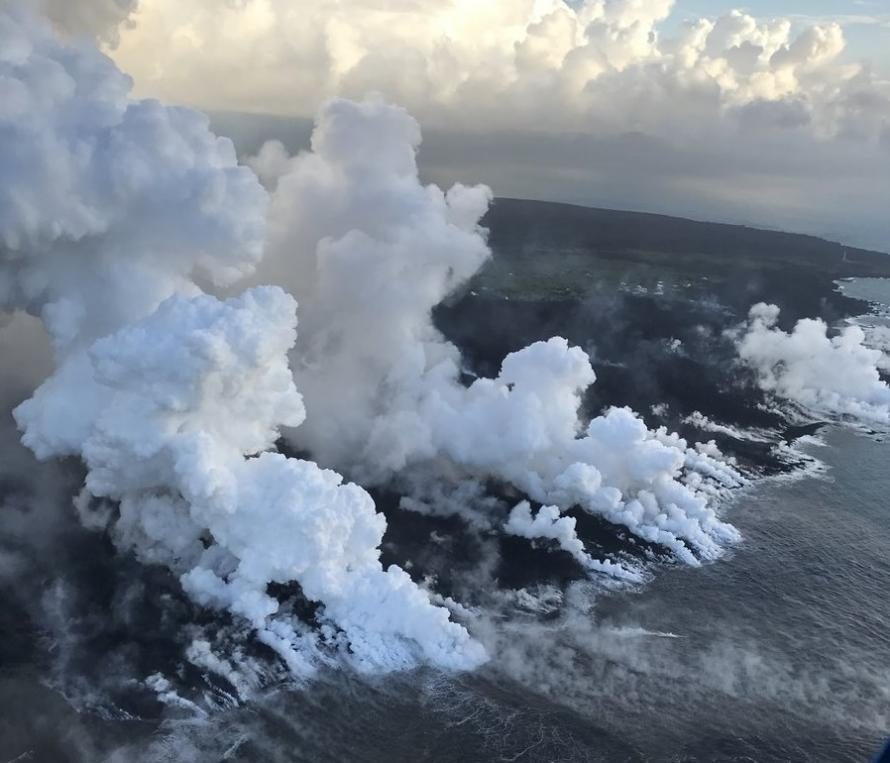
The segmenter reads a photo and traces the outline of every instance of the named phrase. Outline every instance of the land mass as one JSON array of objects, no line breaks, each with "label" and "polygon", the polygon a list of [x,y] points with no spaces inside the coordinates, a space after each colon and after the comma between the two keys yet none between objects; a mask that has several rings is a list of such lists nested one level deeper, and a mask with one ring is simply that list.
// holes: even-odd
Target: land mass
[{"label": "land mass", "polygon": [[[780,413],[766,401],[750,373],[735,362],[735,348],[727,332],[743,323],[751,305],[764,301],[781,307],[780,325],[787,330],[803,317],[820,317],[830,324],[871,311],[869,303],[843,295],[836,286],[839,279],[858,277],[890,277],[890,255],[846,246],[811,236],[646,214],[513,199],[496,199],[485,219],[494,257],[464,289],[436,311],[437,326],[464,351],[469,377],[496,375],[504,356],[534,341],[560,334],[589,352],[599,379],[586,398],[591,415],[611,405],[627,405],[645,415],[650,426],[665,425],[695,440],[716,438],[719,444],[753,468],[769,472],[782,467],[774,457],[775,445],[809,429],[795,412]],[[695,411],[730,427],[767,431],[767,442],[753,442],[698,427],[688,421]]]}]

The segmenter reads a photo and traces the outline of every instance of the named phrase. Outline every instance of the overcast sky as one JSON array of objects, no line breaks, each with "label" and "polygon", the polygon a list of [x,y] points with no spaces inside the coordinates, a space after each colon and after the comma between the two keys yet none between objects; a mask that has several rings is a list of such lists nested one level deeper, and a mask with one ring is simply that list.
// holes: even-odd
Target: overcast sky
[{"label": "overcast sky", "polygon": [[890,251],[890,0],[749,0],[740,11],[728,0],[218,0],[37,0],[64,29],[97,35],[118,65],[134,77],[135,93],[218,113],[285,115],[297,122],[231,116],[224,123],[242,147],[254,149],[265,137],[285,137],[294,149],[308,142],[307,120],[330,96],[362,97],[371,90],[408,109],[420,121],[426,140],[420,156],[425,176],[438,182],[488,182],[497,194],[644,210],[814,233]]}]

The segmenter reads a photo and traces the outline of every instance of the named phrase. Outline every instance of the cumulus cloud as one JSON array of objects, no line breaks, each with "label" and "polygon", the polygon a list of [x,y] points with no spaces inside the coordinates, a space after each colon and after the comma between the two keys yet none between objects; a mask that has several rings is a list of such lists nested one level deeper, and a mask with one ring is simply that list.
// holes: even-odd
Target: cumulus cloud
[{"label": "cumulus cloud", "polygon": [[[32,10],[48,18],[60,32],[70,36],[95,39],[114,48],[119,41],[119,32],[121,25],[125,24],[137,8],[139,0],[31,0],[28,5]],[[24,6],[22,0],[1,0],[0,7],[17,5]]]},{"label": "cumulus cloud", "polygon": [[756,372],[760,386],[765,390],[823,415],[840,415],[885,424],[890,422],[890,388],[881,377],[881,370],[887,368],[887,358],[882,350],[867,346],[865,332],[858,326],[848,326],[832,337],[827,325],[821,320],[805,319],[798,322],[791,332],[785,332],[776,326],[780,312],[778,307],[761,303],[751,307],[748,325],[738,339],[738,350],[741,360]]},{"label": "cumulus cloud", "polygon": [[[759,19],[741,10],[682,23],[675,19],[673,2],[517,0],[478,3],[420,0],[384,3],[322,1],[297,9],[284,0],[251,0],[242,3],[143,1],[114,56],[135,77],[138,92],[213,110],[310,116],[332,95],[357,99],[374,90],[409,109],[426,127],[450,136],[440,144],[444,155],[429,157],[424,171],[442,185],[462,177],[491,184],[500,195],[550,199],[797,230],[878,248],[886,247],[890,234],[879,200],[888,194],[886,137],[890,132],[890,84],[866,64],[853,63],[840,25],[828,19],[800,25],[787,19]],[[829,187],[811,181],[814,174],[836,178]]]},{"label": "cumulus cloud", "polygon": [[[875,139],[886,115],[889,92],[863,67],[841,61],[845,43],[842,28],[835,22],[815,23],[796,32],[790,20],[759,20],[741,11],[689,23],[670,37],[660,27],[671,14],[674,2],[527,0],[479,4],[423,0],[403,3],[319,2],[298,10],[282,0],[259,0],[223,6],[203,0],[185,5],[168,0],[143,0],[134,27],[125,31],[117,57],[146,92],[212,109],[311,114],[325,98],[335,95],[357,97],[372,89],[408,107],[428,124],[474,129],[519,126],[535,131],[655,129],[668,121],[696,131],[698,118],[714,119],[746,105],[772,104],[779,111],[798,105],[803,111],[798,117],[820,134],[832,135],[844,129],[845,101],[855,92],[870,92],[875,101],[866,130]],[[167,54],[161,62],[154,54],[158,40],[164,40]],[[547,103],[547,118],[542,120],[541,103]]]}]

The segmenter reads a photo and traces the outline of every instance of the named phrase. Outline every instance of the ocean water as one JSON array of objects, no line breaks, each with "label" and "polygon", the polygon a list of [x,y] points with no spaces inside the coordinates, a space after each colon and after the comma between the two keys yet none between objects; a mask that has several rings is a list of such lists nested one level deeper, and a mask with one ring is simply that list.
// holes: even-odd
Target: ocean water
[{"label": "ocean water", "polygon": [[700,568],[663,567],[648,585],[632,592],[606,592],[581,584],[568,591],[559,615],[493,621],[485,638],[493,650],[492,663],[475,674],[456,677],[423,671],[372,680],[338,670],[300,687],[281,685],[242,705],[209,713],[174,707],[157,719],[106,717],[80,709],[43,684],[39,660],[4,667],[0,687],[0,760],[465,761],[469,760],[578,761],[863,761],[876,752],[890,727],[890,561],[886,552],[890,539],[888,459],[890,444],[851,429],[833,428],[802,447],[819,459],[805,475],[766,480],[740,493],[726,511],[745,539],[727,558]]},{"label": "ocean water", "polygon": [[[4,462],[15,465],[0,483],[6,515],[0,526],[0,761],[208,761],[755,761],[869,761],[890,733],[890,476],[887,471],[890,439],[852,427],[828,426],[794,445],[807,465],[804,469],[757,481],[739,492],[721,511],[741,532],[744,540],[720,560],[697,568],[658,562],[645,586],[617,590],[596,582],[535,584],[530,573],[519,591],[501,591],[499,605],[479,615],[473,630],[489,649],[492,661],[476,673],[455,676],[424,670],[387,677],[360,676],[344,670],[323,672],[307,684],[274,679],[248,701],[235,702],[213,678],[183,666],[182,652],[194,614],[165,574],[117,556],[105,541],[77,527],[68,504],[82,477],[76,464],[37,464],[17,445],[4,449]],[[845,293],[890,305],[890,283],[842,284]],[[160,702],[143,702],[145,676],[162,673],[172,688]],[[17,474],[31,490],[23,507],[15,507]],[[456,559],[474,556],[457,534],[451,552]],[[558,555],[543,553],[529,562],[558,565]],[[392,533],[405,532],[408,517],[391,522]]]},{"label": "ocean water", "polygon": [[[745,537],[730,557],[700,569],[681,567],[664,570],[639,593],[592,596],[589,611],[582,607],[544,627],[513,623],[488,669],[455,682],[421,675],[365,685],[326,688],[327,702],[335,708],[341,695],[345,712],[323,713],[326,702],[294,697],[293,724],[307,728],[315,744],[307,749],[298,743],[280,750],[280,760],[457,760],[844,761],[866,761],[880,746],[890,725],[890,569],[890,526],[888,464],[890,445],[847,429],[827,431],[823,447],[809,446],[825,465],[804,478],[766,481],[740,495],[727,512]],[[307,701],[314,712],[299,711]]]},{"label": "ocean water", "polygon": [[868,301],[878,308],[883,312],[890,309],[890,279],[861,277],[846,279],[838,283],[839,290],[845,295],[851,297]]}]

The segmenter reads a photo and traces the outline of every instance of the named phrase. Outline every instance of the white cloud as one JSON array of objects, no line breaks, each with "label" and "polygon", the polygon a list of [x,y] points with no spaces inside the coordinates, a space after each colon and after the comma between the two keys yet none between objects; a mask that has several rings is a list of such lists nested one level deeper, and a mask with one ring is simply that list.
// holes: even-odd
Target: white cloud
[{"label": "white cloud", "polygon": [[[46,16],[53,24],[57,30],[72,37],[89,39],[94,38],[112,47],[118,43],[121,26],[127,24],[131,15],[137,8],[139,0],[28,0],[27,7],[31,10]],[[0,0],[0,7],[26,7],[24,0]]]},{"label": "white cloud", "polygon": [[835,336],[829,336],[829,327],[821,320],[804,319],[798,322],[789,334],[776,327],[779,316],[779,308],[761,303],[751,308],[748,325],[737,341],[740,359],[756,371],[761,388],[769,392],[792,401],[818,414],[851,416],[862,420],[886,424],[890,422],[890,387],[881,379],[880,370],[887,367],[887,359],[881,349],[867,347],[865,333],[859,326],[848,326]]},{"label": "white cloud", "polygon": [[[879,200],[889,192],[887,166],[890,144],[890,86],[868,66],[850,62],[841,25],[829,18],[804,25],[785,19],[758,19],[740,10],[678,26],[671,22],[672,2],[528,0],[419,0],[387,3],[322,1],[298,6],[284,0],[255,0],[222,6],[214,1],[143,0],[114,57],[134,75],[138,92],[213,110],[310,115],[331,95],[360,99],[372,90],[409,109],[425,127],[456,135],[442,168],[428,170],[439,181],[482,175],[479,161],[465,161],[466,145],[481,136],[493,136],[484,156],[484,180],[500,195],[550,199],[762,225],[823,235],[874,248],[890,247],[890,228]],[[636,145],[639,136],[658,154],[654,161]],[[813,173],[832,177],[832,184],[812,183]],[[565,167],[561,164],[567,146],[575,149]]]},{"label": "white cloud", "polygon": [[[842,26],[870,26],[886,28],[890,29],[890,14],[882,13],[865,13],[861,14],[833,14],[829,15],[789,14],[789,19],[799,23],[814,25],[838,24]],[[875,7],[875,4],[867,3],[856,3],[864,7]]]},{"label": "white cloud", "polygon": [[[310,114],[330,95],[361,96],[372,89],[409,108],[427,124],[475,129],[513,127],[539,131],[658,128],[671,113],[682,112],[687,129],[694,129],[697,110],[717,120],[730,108],[760,101],[804,101],[814,129],[825,136],[839,131],[838,105],[852,87],[870,86],[886,101],[888,94],[874,82],[863,83],[863,71],[840,60],[845,43],[841,27],[833,21],[810,25],[795,34],[789,20],[761,21],[740,11],[692,23],[674,38],[665,38],[659,26],[670,15],[673,1],[646,2],[589,0],[579,4],[522,0],[482,3],[419,0],[410,3],[318,2],[298,9],[283,0],[256,0],[224,6],[205,0],[185,4],[168,0],[143,0],[131,29],[125,30],[116,58],[135,78],[139,89],[173,101],[195,103],[205,108]],[[162,39],[165,54],[160,60],[155,53]]]}]

